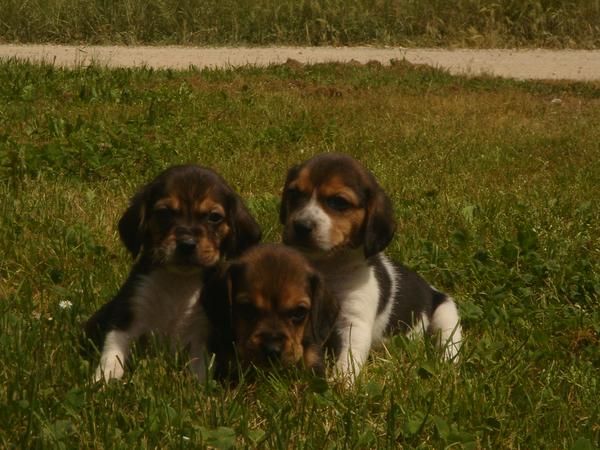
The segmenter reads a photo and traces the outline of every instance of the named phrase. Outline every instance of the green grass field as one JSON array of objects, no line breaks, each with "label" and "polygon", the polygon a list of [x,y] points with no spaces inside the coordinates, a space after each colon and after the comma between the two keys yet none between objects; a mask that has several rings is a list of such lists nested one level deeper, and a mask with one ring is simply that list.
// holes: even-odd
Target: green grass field
[{"label": "green grass field", "polygon": [[[600,440],[600,307],[600,84],[533,83],[453,77],[440,71],[397,63],[390,67],[343,65],[296,66],[292,64],[262,69],[189,72],[85,69],[71,71],[7,62],[0,64],[0,332],[0,448],[196,448],[202,444],[223,448],[454,448],[593,449]],[[172,163],[196,162],[215,168],[240,192],[263,227],[266,241],[279,241],[278,202],[286,170],[292,164],[326,150],[352,153],[374,172],[393,199],[400,228],[387,252],[456,297],[462,313],[465,339],[461,362],[456,367],[439,362],[430,344],[396,337],[371,356],[353,391],[300,374],[297,378],[272,375],[235,387],[198,384],[186,370],[184,357],[172,357],[158,344],[136,355],[123,381],[103,386],[90,382],[98,359],[79,356],[80,324],[117,291],[131,264],[117,237],[116,222],[136,188]]]},{"label": "green grass field", "polygon": [[257,45],[289,44],[296,45],[352,45],[363,44],[417,46],[506,47],[594,48],[600,46],[600,0],[276,0],[125,0],[117,2],[102,0],[0,0],[0,42],[48,42],[105,44],[110,43],[130,44]]}]

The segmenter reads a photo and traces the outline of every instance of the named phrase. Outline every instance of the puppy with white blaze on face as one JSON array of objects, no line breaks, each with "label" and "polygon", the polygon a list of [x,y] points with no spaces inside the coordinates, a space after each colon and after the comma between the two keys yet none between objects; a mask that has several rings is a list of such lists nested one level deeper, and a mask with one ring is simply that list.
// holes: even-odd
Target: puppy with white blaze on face
[{"label": "puppy with white blaze on face", "polygon": [[329,345],[336,356],[336,371],[352,383],[366,360],[372,345],[381,341],[385,335],[397,332],[412,334],[428,333],[434,336],[447,359],[456,361],[462,338],[458,310],[452,298],[432,287],[416,273],[399,264],[390,261],[383,251],[393,238],[396,226],[390,199],[370,172],[354,159],[346,154],[325,153],[316,156],[300,165],[292,167],[288,172],[284,187],[280,211],[284,243],[303,252],[324,277],[326,287],[338,301],[340,309],[336,323],[336,332]]},{"label": "puppy with white blaze on face", "polygon": [[101,351],[100,363],[95,374],[96,381],[122,377],[131,342],[150,332],[166,336],[176,348],[189,348],[191,369],[202,381],[206,374],[205,350],[209,327],[204,311],[199,302],[205,270],[214,266],[223,259],[237,256],[260,240],[260,229],[238,196],[219,175],[209,169],[194,164],[170,167],[141,189],[132,199],[130,205],[119,221],[119,233],[122,241],[136,261],[126,281],[114,298],[99,309],[85,324],[86,335]]}]

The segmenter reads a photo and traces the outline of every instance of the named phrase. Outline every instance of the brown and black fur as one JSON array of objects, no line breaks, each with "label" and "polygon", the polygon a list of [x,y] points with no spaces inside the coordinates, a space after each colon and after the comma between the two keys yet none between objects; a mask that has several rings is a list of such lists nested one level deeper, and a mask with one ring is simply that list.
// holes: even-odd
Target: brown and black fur
[{"label": "brown and black fur", "polygon": [[326,300],[321,276],[298,251],[280,245],[262,245],[253,247],[219,273],[215,272],[212,281],[207,281],[203,295],[203,304],[210,322],[220,325],[213,327],[213,334],[209,341],[209,349],[216,354],[216,377],[236,377],[238,362],[242,370],[252,367],[268,368],[273,365],[284,367],[302,367],[320,375],[324,375],[323,346],[333,328],[337,311],[336,303],[330,299]]},{"label": "brown and black fur", "polygon": [[[168,168],[136,193],[119,221],[118,228],[122,242],[136,260],[126,281],[115,297],[99,309],[85,324],[86,335],[101,350],[106,350],[106,336],[112,331],[120,332],[125,341],[136,339],[147,332],[156,331],[181,339],[188,325],[183,323],[183,316],[190,316],[191,304],[198,301],[205,270],[214,266],[224,259],[235,257],[260,240],[260,228],[236,193],[218,174],[207,168],[195,165],[181,165]],[[127,343],[122,346],[126,358]]]},{"label": "brown and black fur", "polygon": [[435,289],[416,273],[388,258],[384,252],[392,240],[396,230],[396,223],[390,198],[368,169],[349,155],[337,153],[323,153],[289,169],[285,182],[280,210],[280,221],[283,226],[283,242],[301,251],[322,274],[328,289],[339,302],[340,311],[331,347],[337,358],[336,369],[350,381],[354,380],[367,358],[372,345],[381,342],[386,334],[397,332],[425,332],[435,335],[447,358],[455,360],[460,347],[461,331],[457,309],[451,297]]}]

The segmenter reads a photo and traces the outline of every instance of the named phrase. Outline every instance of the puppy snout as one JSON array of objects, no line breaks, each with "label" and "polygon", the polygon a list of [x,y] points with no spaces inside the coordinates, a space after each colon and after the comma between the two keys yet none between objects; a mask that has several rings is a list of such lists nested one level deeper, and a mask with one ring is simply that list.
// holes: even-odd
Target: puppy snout
[{"label": "puppy snout", "polygon": [[187,236],[181,238],[177,240],[177,250],[180,254],[185,255],[191,255],[196,250],[197,242],[194,238]]},{"label": "puppy snout", "polygon": [[263,336],[261,350],[265,358],[273,361],[280,360],[283,352],[285,335],[277,333],[278,334],[271,334]]},{"label": "puppy snout", "polygon": [[305,219],[298,219],[293,221],[293,228],[296,235],[300,238],[304,238],[309,237],[315,227],[315,222],[311,220]]},{"label": "puppy snout", "polygon": [[282,346],[278,343],[268,343],[270,344],[265,344],[263,347],[263,352],[266,358],[269,360],[275,361],[280,359],[281,358],[282,350]]}]

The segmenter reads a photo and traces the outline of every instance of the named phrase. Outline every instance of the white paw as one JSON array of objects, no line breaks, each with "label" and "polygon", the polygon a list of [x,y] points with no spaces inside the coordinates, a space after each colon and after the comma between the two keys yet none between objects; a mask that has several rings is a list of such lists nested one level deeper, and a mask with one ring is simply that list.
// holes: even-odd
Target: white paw
[{"label": "white paw", "polygon": [[339,358],[335,366],[334,372],[334,376],[336,380],[341,381],[345,387],[350,388],[354,386],[357,377],[361,369],[362,365],[358,361],[351,359],[350,354],[346,357]]},{"label": "white paw", "polygon": [[95,382],[103,381],[107,382],[112,379],[120,379],[124,373],[124,369],[123,365],[118,357],[113,357],[101,362],[101,363],[97,368],[94,377]]},{"label": "white paw", "polygon": [[190,369],[192,373],[196,376],[201,383],[205,382],[207,377],[207,370],[208,370],[206,362],[206,358],[203,354],[203,356],[193,357],[190,360]]}]

